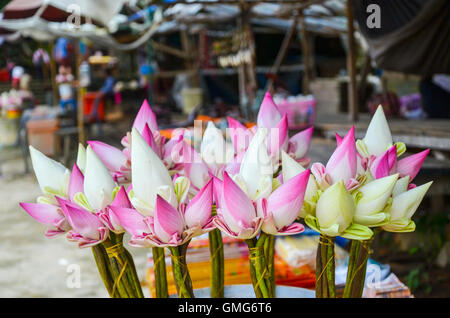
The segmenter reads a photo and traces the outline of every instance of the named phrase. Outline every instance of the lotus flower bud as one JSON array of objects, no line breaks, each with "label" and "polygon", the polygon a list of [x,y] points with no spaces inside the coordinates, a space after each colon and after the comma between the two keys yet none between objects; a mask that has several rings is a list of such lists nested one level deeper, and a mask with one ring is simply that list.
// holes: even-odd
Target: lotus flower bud
[{"label": "lotus flower bud", "polygon": [[409,221],[417,209],[426,193],[431,185],[432,181],[425,184],[412,189],[402,193],[394,197],[391,207],[388,211],[390,214],[390,223],[396,223],[396,221],[407,220]]},{"label": "lotus flower bud", "polygon": [[86,165],[86,150],[82,144],[80,143],[79,142],[78,149],[76,163],[81,172],[84,174]]},{"label": "lotus flower bud", "polygon": [[90,205],[94,210],[99,211],[101,210],[113,202],[113,192],[116,185],[110,173],[97,155],[89,145],[86,154],[86,166],[84,182],[84,192]]},{"label": "lotus flower bud", "polygon": [[398,174],[378,179],[368,183],[359,189],[359,194],[361,197],[357,203],[356,208],[355,219],[356,223],[368,226],[374,226],[386,220],[390,216],[384,211],[398,178]]},{"label": "lotus flower bud", "polygon": [[367,148],[368,153],[371,155],[380,156],[389,148],[393,145],[390,129],[383,111],[383,107],[379,106],[376,111],[372,118],[367,130],[366,134],[363,140]]},{"label": "lotus flower bud", "polygon": [[61,197],[67,197],[70,177],[70,171],[60,163],[53,160],[47,157],[42,153],[34,148],[35,147],[30,146],[29,148],[33,167],[37,180],[42,191],[44,193],[52,195],[57,195]]},{"label": "lotus flower bud", "polygon": [[[283,150],[282,155],[282,166],[283,182],[287,182],[294,177],[305,170],[302,165],[297,162],[285,152]],[[318,187],[313,175],[310,174],[304,199],[308,201],[312,200],[313,196],[315,196],[318,189]]]},{"label": "lotus flower bud", "polygon": [[131,200],[136,209],[144,215],[149,215],[153,216],[157,195],[160,195],[175,208],[179,205],[173,189],[173,184],[168,171],[161,160],[143,138],[135,127],[132,132],[132,146],[131,157],[132,181],[134,196]]},{"label": "lotus flower bud", "polygon": [[322,233],[331,236],[337,236],[345,231],[351,225],[355,212],[355,203],[352,196],[345,187],[344,182],[341,181],[334,184],[327,189],[321,196],[317,203],[316,210],[316,216]]},{"label": "lotus flower bud", "polygon": [[409,183],[410,183],[410,179],[409,175],[405,176],[405,177],[398,179],[394,187],[393,192],[393,197],[395,197],[400,194],[407,191]]}]

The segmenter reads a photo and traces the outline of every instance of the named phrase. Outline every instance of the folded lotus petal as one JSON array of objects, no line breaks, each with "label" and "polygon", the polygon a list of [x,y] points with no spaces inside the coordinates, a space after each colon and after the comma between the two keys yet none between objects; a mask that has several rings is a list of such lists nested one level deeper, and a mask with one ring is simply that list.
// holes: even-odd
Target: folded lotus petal
[{"label": "folded lotus petal", "polygon": [[143,138],[148,144],[152,149],[158,157],[162,158],[162,155],[160,146],[156,143],[153,133],[149,127],[150,126],[146,123],[144,126],[144,128],[141,134]]},{"label": "folded lotus petal", "polygon": [[380,224],[384,224],[388,222],[390,216],[389,214],[384,212],[379,212],[381,213],[376,213],[369,215],[362,215],[356,214],[354,217],[354,223],[370,227],[380,226]]},{"label": "folded lotus petal", "polygon": [[237,184],[229,177],[228,173],[225,172],[224,174],[222,198],[220,206],[223,217],[228,226],[233,232],[238,233],[244,228],[251,228],[252,220],[256,218],[256,212],[253,203]]},{"label": "folded lotus petal", "polygon": [[[282,172],[281,176],[283,177],[283,182],[287,182],[299,174],[305,171],[302,165],[297,162],[285,152],[283,150],[282,155]],[[312,173],[309,176],[307,187],[305,193],[304,200],[311,200],[318,190],[318,186]]]},{"label": "folded lotus petal", "polygon": [[391,172],[397,162],[397,148],[395,145],[393,146],[387,150],[388,154],[388,164],[391,170]]},{"label": "folded lotus petal", "polygon": [[210,180],[194,197],[188,204],[186,208],[184,216],[185,222],[188,228],[193,228],[199,225],[202,229],[210,221],[211,217],[211,210],[213,202],[213,179]]},{"label": "folded lotus petal", "polygon": [[57,229],[53,229],[47,228],[45,232],[45,236],[50,239],[63,234],[67,232],[65,231],[61,231]]},{"label": "folded lotus petal", "polygon": [[71,230],[67,233],[66,237],[68,241],[73,242],[77,242],[79,248],[85,248],[94,246],[104,241],[108,238],[109,232],[107,228],[106,227],[102,227],[98,229],[99,237],[99,239],[92,239],[84,236],[77,232],[73,230]]},{"label": "folded lotus petal", "polygon": [[268,175],[271,179],[273,172],[272,161],[267,150],[266,141],[267,133],[267,129],[263,128],[260,128],[251,142],[246,152],[242,161],[239,174],[246,184],[249,197],[253,199],[256,195],[259,187],[263,181]]},{"label": "folded lotus petal", "polygon": [[278,231],[277,235],[285,236],[286,235],[293,235],[301,233],[305,230],[305,228],[303,224],[296,222],[295,222],[290,225]]},{"label": "folded lotus petal", "polygon": [[390,221],[394,221],[406,218],[407,219],[411,219],[411,218],[417,209],[426,193],[433,182],[432,181],[420,186],[402,193],[393,198],[392,204],[387,212],[390,213]]},{"label": "folded lotus petal", "polygon": [[330,176],[333,183],[335,183],[341,180],[345,182],[356,175],[356,149],[354,133],[354,128],[353,126],[344,138],[342,142],[336,149],[330,158],[326,166],[326,171]]},{"label": "folded lotus petal", "polygon": [[163,149],[163,160],[167,167],[172,167],[174,163],[174,159],[172,158],[179,158],[180,156],[179,152],[181,151],[184,135],[185,134],[179,134],[181,135],[174,136],[168,141],[164,144]]},{"label": "folded lotus petal", "polygon": [[109,208],[111,213],[109,214],[114,214],[115,218],[119,221],[120,225],[129,233],[133,236],[142,236],[146,234],[151,233],[151,229],[150,229],[145,221],[145,217],[134,209],[116,206],[110,206]]},{"label": "folded lotus petal", "polygon": [[119,149],[102,142],[98,141],[86,141],[91,148],[97,155],[109,171],[113,172],[120,171],[121,167],[127,164],[128,159],[124,153]]},{"label": "folded lotus petal", "polygon": [[[153,208],[156,202],[156,196],[160,188],[164,186],[168,187],[168,191],[173,193],[173,197],[175,198],[175,194],[173,192],[173,184],[171,178],[167,169],[162,161],[151,148],[136,129],[133,129],[132,134],[132,149],[131,154],[132,158],[131,162],[132,174],[132,182],[134,195],[140,200]],[[176,202],[170,202],[172,203],[176,205]],[[146,213],[143,210],[139,212]]]},{"label": "folded lotus petal", "polygon": [[86,150],[82,144],[80,142],[78,145],[78,149],[76,163],[78,167],[83,173],[84,174],[86,163]]},{"label": "folded lotus petal", "polygon": [[376,179],[385,178],[383,177],[389,176],[390,172],[389,161],[389,153],[390,152],[386,151],[381,155],[379,156],[371,163],[370,167],[370,171],[373,177]]},{"label": "folded lotus petal", "polygon": [[314,127],[310,127],[296,134],[292,137],[289,140],[289,145],[288,152],[292,154],[296,158],[304,158],[309,150],[312,136]]},{"label": "folded lotus petal", "polygon": [[[231,175],[236,175],[239,173],[242,161],[245,155],[245,151],[238,153],[233,160],[229,163],[228,163],[224,169],[224,171],[226,171]],[[218,175],[218,177],[223,178],[223,172],[222,170],[222,175]]]},{"label": "folded lotus petal", "polygon": [[136,128],[141,134],[145,128],[145,124],[148,124],[149,128],[153,131],[154,131],[158,130],[158,126],[156,116],[151,109],[151,108],[147,100],[144,100],[138,113],[135,119],[133,124],[133,128]]},{"label": "folded lotus petal", "polygon": [[68,196],[71,201],[75,200],[74,199],[75,194],[80,192],[84,192],[84,178],[83,174],[79,168],[78,167],[76,163],[75,163],[73,167],[72,172],[70,177],[70,181],[68,191]]},{"label": "folded lotus petal", "polygon": [[305,193],[310,174],[310,170],[306,170],[287,181],[279,187],[271,194],[267,200],[267,211],[273,214],[274,222],[277,229],[280,230],[290,225],[295,221],[302,207]]},{"label": "folded lotus petal", "polygon": [[409,175],[410,177],[410,182],[414,179],[420,170],[425,160],[425,159],[430,151],[430,149],[427,149],[421,152],[404,158],[398,161],[396,167],[396,171],[401,174],[399,175],[402,177]]},{"label": "folded lotus petal", "polygon": [[187,177],[183,176],[176,175],[173,180],[174,182],[174,191],[177,198],[178,203],[181,204],[186,203],[188,196],[189,192],[191,189],[191,183],[189,179]]},{"label": "folded lotus petal", "polygon": [[287,115],[284,115],[278,124],[274,127],[268,130],[267,143],[267,147],[269,154],[273,157],[279,155],[280,149],[287,151],[288,141],[288,122]]},{"label": "folded lotus petal", "polygon": [[228,223],[225,220],[222,215],[217,215],[219,216],[214,217],[213,222],[215,226],[228,236],[233,238],[244,239],[250,239],[256,236],[259,232],[263,223],[263,217],[258,217],[252,220],[252,227],[245,227],[239,228],[239,231],[235,232],[230,228]]},{"label": "folded lotus petal", "polygon": [[335,133],[335,134],[337,145],[338,146],[342,143],[343,139],[343,137],[342,137],[337,133]]},{"label": "folded lotus petal", "polygon": [[393,143],[391,133],[385,116],[381,104],[377,109],[371,120],[367,129],[366,134],[363,140],[367,148],[368,152],[372,155],[379,156],[385,152]]},{"label": "folded lotus petal", "polygon": [[345,184],[345,186],[348,191],[352,191],[356,189],[360,186],[360,182],[356,179],[354,178],[349,178]]},{"label": "folded lotus petal", "polygon": [[29,149],[32,163],[35,174],[40,187],[43,193],[49,193],[56,194],[62,197],[67,197],[68,193],[68,189],[70,176],[70,171],[60,163],[53,160],[47,157],[42,153],[34,148],[33,146],[29,146]]},{"label": "folded lotus petal", "polygon": [[168,244],[161,243],[158,239],[153,236],[149,235],[145,235],[141,236],[132,236],[129,242],[129,245],[134,247],[143,248],[162,247],[166,247],[167,245]]},{"label": "folded lotus petal", "polygon": [[222,205],[222,203],[223,197],[222,199],[223,191],[223,181],[218,178],[214,176],[212,177],[213,183],[213,195],[216,206],[219,210]]},{"label": "folded lotus petal", "polygon": [[79,207],[79,206],[61,198],[57,198],[58,202],[62,209],[67,220],[73,229],[72,232],[78,233],[78,234],[87,239],[98,241],[104,239],[106,238],[102,237],[105,228],[103,224],[96,215]]},{"label": "folded lotus petal", "polygon": [[184,224],[183,217],[179,211],[177,210],[170,204],[158,195],[156,201],[154,220],[154,229],[157,236],[162,242],[169,243],[175,239],[180,238],[184,230]]},{"label": "folded lotus petal", "polygon": [[84,193],[90,205],[94,210],[99,211],[106,207],[108,205],[112,203],[113,199],[113,192],[116,185],[110,173],[97,155],[89,145],[87,149],[85,177],[84,178]]},{"label": "folded lotus petal", "polygon": [[124,187],[125,186],[121,186],[114,199],[112,203],[111,202],[111,206],[115,206],[128,208],[132,208],[132,205],[129,199],[127,192]]},{"label": "folded lotus petal", "polygon": [[388,200],[391,196],[393,190],[398,178],[398,174],[393,175],[385,177],[369,182],[363,186],[358,190],[362,195],[357,203],[356,208],[356,215],[365,216],[374,214],[383,211],[387,204]]},{"label": "folded lotus petal", "polygon": [[313,163],[311,167],[311,173],[313,174],[319,188],[323,190],[327,189],[332,183],[332,182],[331,178],[327,172],[326,167],[321,163]]},{"label": "folded lotus petal", "polygon": [[[367,168],[367,164],[368,158],[362,157],[360,153],[359,154],[358,150],[357,148],[356,155],[356,167],[357,165],[356,172],[356,176],[363,175],[365,172]],[[342,138],[337,132],[336,135],[336,141],[338,146],[341,144],[344,138]]]},{"label": "folded lotus petal", "polygon": [[260,107],[257,118],[257,126],[267,128],[269,129],[275,127],[280,121],[282,117],[278,109],[278,108],[274,102],[270,93],[267,91]]},{"label": "folded lotus petal", "polygon": [[248,147],[252,138],[253,138],[253,134],[248,128],[243,125],[238,121],[230,117],[227,117],[228,121],[228,127],[227,132],[233,145],[235,152],[238,154],[246,150]]},{"label": "folded lotus petal", "polygon": [[56,228],[56,225],[60,225],[59,231],[66,231],[70,229],[70,225],[66,222],[60,223],[61,220],[65,220],[65,217],[60,207],[54,205],[37,203],[19,203],[20,206],[34,219],[40,223],[48,227]]},{"label": "folded lotus petal", "polygon": [[404,177],[398,179],[394,187],[392,194],[393,197],[395,197],[400,194],[407,191],[408,189],[410,178],[408,175]]},{"label": "folded lotus petal", "polygon": [[180,154],[180,158],[174,161],[181,164],[183,168],[183,172],[190,180],[193,187],[197,191],[204,186],[209,179],[209,170],[207,164],[203,160],[199,154],[188,144],[184,140],[180,144],[181,149]]}]

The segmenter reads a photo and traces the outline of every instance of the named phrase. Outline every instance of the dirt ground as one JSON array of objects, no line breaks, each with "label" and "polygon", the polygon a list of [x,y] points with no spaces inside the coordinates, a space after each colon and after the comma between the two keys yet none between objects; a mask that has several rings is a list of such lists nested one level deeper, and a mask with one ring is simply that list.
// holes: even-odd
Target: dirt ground
[{"label": "dirt ground", "polygon": [[[40,194],[40,190],[33,174],[25,175],[23,163],[19,150],[2,151],[2,157],[3,163],[1,167],[3,174],[0,179],[0,297],[108,297],[99,276],[90,248],[79,249],[76,244],[68,242],[63,236],[48,240],[44,235],[44,227],[37,223],[20,208],[19,202],[34,202],[36,197]],[[147,250],[129,247],[130,251],[134,257],[138,273],[143,281],[145,276],[145,266]],[[67,281],[72,282],[74,277],[74,269],[78,272],[78,267],[80,275],[80,284],[79,288],[68,286]]]}]

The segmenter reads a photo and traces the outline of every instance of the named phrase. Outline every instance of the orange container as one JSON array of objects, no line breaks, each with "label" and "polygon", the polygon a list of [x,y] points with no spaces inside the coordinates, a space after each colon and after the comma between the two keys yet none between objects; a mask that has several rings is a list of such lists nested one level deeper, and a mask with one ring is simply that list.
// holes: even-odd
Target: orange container
[{"label": "orange container", "polygon": [[[85,116],[89,116],[91,114],[94,104],[95,99],[101,94],[98,92],[88,92],[83,95],[83,112]],[[106,99],[102,98],[99,103],[98,108],[98,114],[100,119],[104,121],[105,115],[105,100]]]},{"label": "orange container", "polygon": [[28,136],[28,143],[40,151],[44,154],[48,156],[55,156],[55,133],[58,129],[58,119],[50,119],[48,120],[32,120],[28,121],[26,125]]}]

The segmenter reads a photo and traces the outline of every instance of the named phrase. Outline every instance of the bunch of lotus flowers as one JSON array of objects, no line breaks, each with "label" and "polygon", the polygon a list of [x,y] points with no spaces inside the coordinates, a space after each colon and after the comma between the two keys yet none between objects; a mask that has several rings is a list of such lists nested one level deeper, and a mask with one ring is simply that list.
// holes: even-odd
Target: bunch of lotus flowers
[{"label": "bunch of lotus flowers", "polygon": [[[415,223],[411,219],[432,183],[431,182],[418,186],[411,183],[418,173],[429,151],[429,149],[413,155],[398,159],[406,150],[406,146],[400,142],[394,144],[389,127],[381,105],[374,115],[363,139],[355,141],[354,127],[343,137],[336,135],[337,146],[326,165],[319,163],[312,164],[310,181],[309,181],[301,214],[308,226],[320,233],[316,270],[317,279],[316,288],[316,297],[335,297],[334,278],[334,238],[338,236],[352,239],[347,280],[344,297],[361,297],[364,285],[365,271],[371,243],[375,234],[382,230],[393,232],[410,232],[415,230]],[[289,157],[284,155],[282,164],[284,170],[292,169],[303,170]]]},{"label": "bunch of lotus flowers", "polygon": [[334,237],[343,236],[359,242],[373,238],[373,228],[399,232],[414,231],[414,223],[411,218],[431,183],[416,187],[411,182],[418,172],[427,152],[396,160],[406,149],[402,143],[393,144],[381,107],[376,113],[363,140],[355,141],[353,128],[343,137],[337,136],[338,146],[326,165],[315,163],[307,170],[310,161],[307,157],[313,129],[309,128],[289,138],[287,117],[281,115],[268,92],[261,105],[256,126],[248,128],[233,118],[228,118],[227,139],[210,121],[205,131],[199,148],[193,147],[184,137],[184,131],[179,128],[169,141],[160,134],[155,115],[146,101],[142,105],[131,129],[122,140],[123,150],[98,141],[87,141],[87,148],[80,144],[72,171],[30,146],[30,152],[35,173],[43,195],[37,198],[37,203],[21,203],[22,208],[36,220],[46,226],[46,236],[53,237],[62,234],[82,248],[91,247],[102,279],[111,297],[143,297],[131,254],[123,247],[123,234],[129,232],[131,246],[153,249],[156,297],[168,297],[165,258],[165,249],[170,250],[173,273],[179,297],[194,297],[193,288],[186,262],[186,255],[191,238],[208,233],[211,253],[211,297],[223,297],[223,255],[222,234],[245,241],[249,248],[250,272],[256,297],[275,297],[274,236],[299,234],[305,229],[302,220],[321,235],[317,268],[324,271],[317,274],[317,296],[333,297],[334,275],[333,249]]}]

